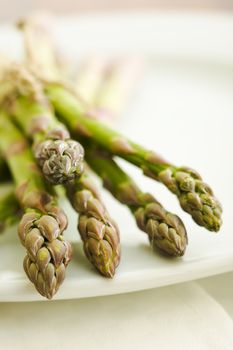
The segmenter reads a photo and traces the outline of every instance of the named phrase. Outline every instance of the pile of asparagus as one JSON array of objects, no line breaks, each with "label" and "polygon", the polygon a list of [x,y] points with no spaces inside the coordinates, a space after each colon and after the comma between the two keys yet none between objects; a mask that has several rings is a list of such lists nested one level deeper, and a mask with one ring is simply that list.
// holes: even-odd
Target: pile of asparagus
[{"label": "pile of asparagus", "polygon": [[[181,219],[176,215],[167,211],[153,195],[143,192],[126,172],[116,163],[116,157],[120,157],[140,168],[144,174],[165,185],[178,199],[183,210],[189,213],[197,224],[211,231],[219,231],[221,224],[221,206],[210,188],[197,172],[187,167],[180,167],[166,161],[155,152],[148,150],[127,138],[100,121],[103,115],[108,115],[111,108],[114,113],[125,95],[123,84],[122,91],[112,89],[117,78],[111,73],[99,97],[100,105],[93,103],[93,89],[82,89],[84,79],[78,79],[75,84],[65,79],[54,49],[44,28],[40,23],[29,19],[20,23],[18,27],[22,31],[26,55],[23,62],[11,62],[2,58],[0,70],[1,79],[0,92],[0,164],[1,186],[5,190],[0,192],[0,227],[2,231],[8,226],[18,221],[18,232],[19,238],[26,251],[23,267],[28,277],[42,296],[51,299],[65,278],[65,270],[71,259],[72,247],[63,235],[68,223],[68,218],[58,203],[58,197],[65,194],[78,214],[78,231],[83,242],[83,249],[88,260],[103,276],[113,277],[120,260],[120,238],[117,223],[111,218],[95,184],[90,168],[102,179],[103,185],[116,199],[129,208],[139,228],[147,234],[151,245],[154,251],[160,251],[171,257],[179,257],[184,254],[188,241],[185,227]],[[87,78],[96,84],[95,70]],[[79,95],[84,90],[85,99]]]}]

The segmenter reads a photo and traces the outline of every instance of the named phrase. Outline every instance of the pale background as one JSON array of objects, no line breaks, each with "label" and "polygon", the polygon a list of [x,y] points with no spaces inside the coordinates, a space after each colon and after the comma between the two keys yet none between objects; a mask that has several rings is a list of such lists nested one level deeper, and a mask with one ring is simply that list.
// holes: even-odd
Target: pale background
[{"label": "pale background", "polygon": [[157,9],[155,8],[161,9],[198,10],[212,10],[216,11],[220,10],[233,11],[233,0],[187,0],[183,1],[177,0],[77,0],[14,0],[12,1],[0,0],[0,20],[13,19],[19,16],[24,15],[29,12],[43,9],[50,10],[54,12],[62,14],[72,12],[78,12],[76,13],[95,11],[97,12],[105,10],[109,11],[116,10]]}]

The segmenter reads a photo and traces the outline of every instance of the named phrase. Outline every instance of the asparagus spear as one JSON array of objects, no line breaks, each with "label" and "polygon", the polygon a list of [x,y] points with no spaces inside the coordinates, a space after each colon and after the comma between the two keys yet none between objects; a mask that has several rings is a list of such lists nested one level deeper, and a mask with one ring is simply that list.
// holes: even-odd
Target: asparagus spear
[{"label": "asparagus spear", "polygon": [[26,249],[27,253],[24,262],[24,268],[27,275],[38,291],[41,295],[51,299],[56,292],[63,281],[65,276],[65,269],[71,258],[71,244],[63,238],[63,232],[67,226],[67,219],[63,210],[58,207],[56,199],[44,182],[41,174],[35,163],[29,147],[25,139],[19,131],[12,123],[6,113],[1,112],[0,117],[0,151],[4,155],[13,177],[16,187],[16,196],[24,212],[23,216],[18,227],[18,232],[21,242]]},{"label": "asparagus spear", "polygon": [[60,78],[60,69],[57,54],[55,50],[49,29],[49,23],[51,23],[51,16],[46,15],[42,14],[44,15],[31,16],[26,19],[28,20],[22,20],[17,23],[18,28],[23,31],[24,35],[25,44],[25,48],[27,51],[28,61],[27,63],[32,71],[36,73],[38,71],[40,72],[40,76],[46,79],[50,79],[51,78],[57,80]]},{"label": "asparagus spear", "polygon": [[73,84],[76,92],[80,96],[89,104],[92,116],[104,121],[111,121],[122,111],[125,104],[131,94],[136,82],[142,70],[142,61],[137,57],[129,57],[108,62],[105,58],[98,56],[92,56],[81,65],[81,69],[78,70],[77,77]]},{"label": "asparagus spear", "polygon": [[113,119],[121,113],[132,92],[133,88],[135,88],[135,84],[139,77],[142,71],[142,67],[143,63],[139,57],[126,57],[126,58],[113,61],[106,70],[105,78],[99,88],[96,92],[96,97],[94,102],[95,110],[95,114],[109,116],[105,119]]},{"label": "asparagus spear", "polygon": [[222,210],[219,202],[215,197],[210,187],[205,183],[197,172],[187,167],[179,167],[171,164],[154,152],[148,150],[126,138],[118,132],[91,118],[87,118],[88,114],[85,110],[85,106],[70,92],[61,85],[53,84],[48,84],[46,87],[46,92],[60,117],[66,124],[74,136],[78,137],[82,136],[85,139],[91,139],[112,155],[117,155],[142,169],[144,174],[164,184],[170,191],[176,195],[182,208],[191,215],[195,222],[211,231],[219,231],[221,224],[221,214]]},{"label": "asparagus spear", "polygon": [[[23,130],[26,135],[33,140],[33,152],[36,159],[43,172],[46,179],[53,184],[58,184],[73,180],[74,177],[78,176],[82,173],[84,152],[83,147],[76,141],[72,140],[66,127],[56,119],[51,108],[44,95],[39,82],[22,66],[14,64],[4,72],[2,79],[2,94],[4,97],[3,88],[6,83],[6,91],[9,92],[9,85],[12,84],[11,100],[8,104],[8,108],[17,122]],[[10,98],[8,93],[7,98]]]},{"label": "asparagus spear", "polygon": [[83,243],[84,251],[88,259],[102,275],[109,277],[113,277],[120,260],[120,247],[119,230],[115,222],[113,221],[103,203],[94,184],[93,180],[88,173],[87,168],[80,178],[75,180],[74,182],[66,185],[67,194],[73,207],[79,214],[78,230],[79,230]]},{"label": "asparagus spear", "polygon": [[10,226],[19,221],[19,219],[21,215],[21,210],[15,195],[14,190],[14,185],[11,183],[2,183],[4,184],[0,184],[0,234],[4,231],[6,227]]},{"label": "asparagus spear", "polygon": [[81,63],[77,72],[77,77],[75,77],[73,85],[78,94],[90,105],[94,105],[95,97],[96,97],[96,93],[100,88],[105,75],[105,72],[107,64],[106,60],[102,57],[96,55],[87,58]]},{"label": "asparagus spear", "polygon": [[135,218],[137,224],[140,229],[148,234],[149,240],[154,250],[158,249],[172,256],[181,256],[184,254],[187,242],[187,236],[185,228],[180,218],[172,213],[166,211],[163,207],[151,194],[142,192],[130,177],[118,166],[116,162],[107,155],[102,152],[90,147],[86,152],[88,162],[92,168],[103,180],[104,187],[110,191],[114,197],[122,203],[128,206]]}]

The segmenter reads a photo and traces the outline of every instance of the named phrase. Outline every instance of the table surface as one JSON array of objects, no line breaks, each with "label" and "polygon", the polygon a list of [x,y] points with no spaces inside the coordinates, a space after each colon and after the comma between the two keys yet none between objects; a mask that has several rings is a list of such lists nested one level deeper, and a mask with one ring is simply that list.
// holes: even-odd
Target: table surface
[{"label": "table surface", "polygon": [[141,349],[146,346],[148,350],[156,348],[165,350],[169,349],[178,350],[217,350],[221,349],[232,350],[233,346],[233,303],[232,299],[233,272],[195,282],[189,282],[173,286],[154,289],[142,292],[131,293],[113,296],[76,300],[23,303],[8,303],[0,304],[0,326],[1,348],[5,350],[11,349],[24,350],[49,350],[53,348],[57,350],[75,349],[84,350],[103,350],[107,349],[118,350]]}]

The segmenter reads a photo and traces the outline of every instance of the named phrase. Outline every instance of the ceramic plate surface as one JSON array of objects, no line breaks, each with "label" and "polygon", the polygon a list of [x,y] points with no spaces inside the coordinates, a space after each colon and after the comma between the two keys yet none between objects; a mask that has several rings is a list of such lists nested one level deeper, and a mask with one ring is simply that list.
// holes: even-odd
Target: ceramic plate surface
[{"label": "ceramic plate surface", "polygon": [[[67,271],[66,280],[54,299],[63,299],[87,297],[120,293],[157,287],[212,275],[233,270],[232,188],[233,166],[232,162],[233,140],[233,24],[232,17],[226,14],[218,15],[181,13],[153,12],[151,13],[125,13],[61,18],[57,20],[55,33],[62,49],[69,53],[70,57],[79,59],[91,53],[100,52],[110,56],[129,54],[138,54],[146,59],[146,71],[134,97],[117,127],[127,135],[148,147],[157,151],[176,164],[190,166],[198,170],[206,181],[212,186],[223,205],[224,211],[223,217],[224,223],[220,233],[211,233],[193,223],[189,216],[181,210],[175,197],[166,190],[163,186],[141,176],[138,170],[124,162],[120,162],[132,175],[142,188],[153,193],[169,210],[178,213],[186,224],[189,237],[189,244],[185,255],[182,259],[172,260],[151,252],[146,235],[139,231],[127,209],[117,203],[106,191],[103,196],[112,215],[118,222],[121,230],[122,252],[122,259],[114,280],[109,280],[99,276],[85,259],[76,229],[76,216],[68,204],[64,203],[70,222],[66,235],[74,244],[74,257]],[[25,276],[22,266],[22,262],[25,252],[19,243],[15,226],[0,237],[0,301],[24,301],[43,300]],[[21,54],[21,42],[18,34],[7,24],[0,27],[0,47],[2,52],[16,56]]]}]

